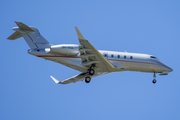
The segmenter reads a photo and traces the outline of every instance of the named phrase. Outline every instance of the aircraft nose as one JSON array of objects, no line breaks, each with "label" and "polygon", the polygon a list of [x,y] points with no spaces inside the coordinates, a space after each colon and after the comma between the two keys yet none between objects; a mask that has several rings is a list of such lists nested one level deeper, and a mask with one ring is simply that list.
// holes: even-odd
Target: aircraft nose
[{"label": "aircraft nose", "polygon": [[168,69],[171,73],[173,70],[173,69],[169,67],[168,68]]},{"label": "aircraft nose", "polygon": [[173,70],[173,69],[161,62],[161,64],[163,67],[165,71],[167,71],[172,72]]},{"label": "aircraft nose", "polygon": [[167,70],[167,71],[172,72],[173,70],[173,69],[167,66],[165,66]]}]

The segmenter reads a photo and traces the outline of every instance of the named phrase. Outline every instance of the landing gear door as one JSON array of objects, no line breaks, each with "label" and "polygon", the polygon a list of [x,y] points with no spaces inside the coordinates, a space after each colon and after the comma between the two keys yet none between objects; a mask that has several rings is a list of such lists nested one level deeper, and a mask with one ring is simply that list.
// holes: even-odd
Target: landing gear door
[{"label": "landing gear door", "polygon": [[108,53],[103,53],[103,55],[107,60],[108,58]]}]

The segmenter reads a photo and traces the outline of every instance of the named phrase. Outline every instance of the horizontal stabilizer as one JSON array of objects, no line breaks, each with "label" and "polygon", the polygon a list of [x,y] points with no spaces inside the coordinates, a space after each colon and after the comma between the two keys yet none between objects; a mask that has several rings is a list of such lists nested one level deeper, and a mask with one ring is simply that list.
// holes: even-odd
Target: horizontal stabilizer
[{"label": "horizontal stabilizer", "polygon": [[21,31],[28,32],[35,32],[35,30],[21,22],[19,22],[15,21],[15,22],[20,29]]},{"label": "horizontal stabilizer", "polygon": [[22,37],[21,33],[17,31],[15,32],[10,36],[6,39],[13,40],[17,39],[21,37]]},{"label": "horizontal stabilizer", "polygon": [[17,32],[15,32],[9,37],[6,39],[12,40],[19,39],[17,38],[23,37],[29,46],[30,48],[34,49],[39,48],[37,49],[46,48],[50,48],[51,44],[41,35],[37,28],[28,26],[25,24],[24,23],[15,21],[15,23],[16,23],[18,27],[13,27],[12,29]]}]

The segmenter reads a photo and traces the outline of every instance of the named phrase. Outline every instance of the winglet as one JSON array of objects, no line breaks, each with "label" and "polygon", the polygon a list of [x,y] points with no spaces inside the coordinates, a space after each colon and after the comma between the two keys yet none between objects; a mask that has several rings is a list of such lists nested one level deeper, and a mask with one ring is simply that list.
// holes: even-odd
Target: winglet
[{"label": "winglet", "polygon": [[55,78],[53,76],[49,76],[54,80],[55,83],[59,84],[61,82],[59,81]]},{"label": "winglet", "polygon": [[78,38],[78,39],[85,40],[78,28],[75,26],[76,31]]}]

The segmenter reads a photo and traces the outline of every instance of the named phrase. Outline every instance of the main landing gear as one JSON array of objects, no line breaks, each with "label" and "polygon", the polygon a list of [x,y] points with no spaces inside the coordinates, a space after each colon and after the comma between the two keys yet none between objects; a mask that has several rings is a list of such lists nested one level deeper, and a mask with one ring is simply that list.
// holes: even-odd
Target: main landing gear
[{"label": "main landing gear", "polygon": [[85,82],[88,83],[92,80],[91,79],[88,75],[86,78],[85,76]]},{"label": "main landing gear", "polygon": [[93,67],[95,67],[94,63],[88,70],[88,74],[90,74],[86,77],[85,78],[85,82],[88,83],[91,81],[91,77],[90,76],[94,75],[95,71],[94,71]]},{"label": "main landing gear", "polygon": [[154,84],[157,82],[155,78],[156,78],[156,74],[155,71],[153,76],[154,78],[152,82]]},{"label": "main landing gear", "polygon": [[94,69],[90,69],[89,71],[89,75],[94,75],[95,72]]}]

